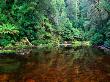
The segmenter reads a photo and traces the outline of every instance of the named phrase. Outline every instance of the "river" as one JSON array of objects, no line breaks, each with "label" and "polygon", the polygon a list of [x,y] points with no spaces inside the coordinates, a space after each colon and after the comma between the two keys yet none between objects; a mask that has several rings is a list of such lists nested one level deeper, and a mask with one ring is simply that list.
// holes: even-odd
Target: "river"
[{"label": "river", "polygon": [[61,48],[47,49],[49,48],[37,49],[31,49],[29,54],[25,57],[21,56],[19,57],[15,55],[15,56],[0,57],[0,82],[110,82],[110,55],[109,53],[105,53],[104,51],[92,48],[86,47],[82,47],[84,48],[75,49]]}]

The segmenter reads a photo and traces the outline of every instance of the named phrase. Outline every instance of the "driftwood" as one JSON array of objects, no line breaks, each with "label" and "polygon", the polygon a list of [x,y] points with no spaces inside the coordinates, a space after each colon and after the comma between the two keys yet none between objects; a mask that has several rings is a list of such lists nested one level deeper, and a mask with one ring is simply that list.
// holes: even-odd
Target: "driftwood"
[{"label": "driftwood", "polygon": [[28,39],[29,38],[25,37],[22,39],[22,41],[24,44],[32,46],[32,45]]},{"label": "driftwood", "polygon": [[72,42],[70,41],[65,41],[60,44],[57,46],[66,47],[72,47]]}]

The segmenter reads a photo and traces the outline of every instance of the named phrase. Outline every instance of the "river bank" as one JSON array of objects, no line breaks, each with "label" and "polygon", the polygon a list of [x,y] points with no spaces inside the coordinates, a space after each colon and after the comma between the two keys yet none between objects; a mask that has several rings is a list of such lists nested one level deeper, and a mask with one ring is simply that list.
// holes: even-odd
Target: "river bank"
[{"label": "river bank", "polygon": [[28,45],[18,46],[6,47],[2,48],[1,46],[0,51],[0,55],[3,54],[1,55],[6,54],[12,54],[23,55],[21,56],[26,55],[32,52],[30,51],[33,49],[43,49],[44,48],[48,49],[51,48],[49,49],[54,48],[61,48],[59,47],[64,48],[72,48],[74,50],[79,49],[85,47],[92,47],[97,49],[104,50],[106,52],[110,51],[110,49],[104,46],[94,46],[90,45],[90,42],[88,41],[72,41],[74,42],[70,41],[64,41],[64,42],[57,44],[54,46],[51,45],[50,47],[47,43],[47,45],[38,45],[40,46],[30,45],[32,46]]}]

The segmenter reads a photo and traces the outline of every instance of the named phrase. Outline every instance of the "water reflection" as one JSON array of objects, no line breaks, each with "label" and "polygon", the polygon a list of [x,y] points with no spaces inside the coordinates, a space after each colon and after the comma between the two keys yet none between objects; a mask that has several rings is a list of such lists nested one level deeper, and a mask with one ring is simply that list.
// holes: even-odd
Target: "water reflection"
[{"label": "water reflection", "polygon": [[[12,68],[16,67],[15,69],[10,71],[11,72],[4,71],[4,74],[3,71],[1,72],[2,69],[0,69],[0,73],[1,71],[0,78],[0,82],[110,82],[110,56],[105,54],[105,53],[99,50],[85,47],[84,48],[78,49],[77,50],[71,49],[58,49],[60,48],[52,49],[33,49],[31,53],[28,57],[27,56],[24,62],[24,59],[20,60],[17,60],[17,62],[14,61],[13,63],[11,62],[12,63],[5,62],[4,65],[5,66],[8,64],[12,65],[11,69]],[[19,65],[17,64],[19,61]],[[5,67],[3,68],[7,69]],[[16,70],[16,71],[13,70],[17,69]],[[3,66],[3,63],[2,64]]]}]

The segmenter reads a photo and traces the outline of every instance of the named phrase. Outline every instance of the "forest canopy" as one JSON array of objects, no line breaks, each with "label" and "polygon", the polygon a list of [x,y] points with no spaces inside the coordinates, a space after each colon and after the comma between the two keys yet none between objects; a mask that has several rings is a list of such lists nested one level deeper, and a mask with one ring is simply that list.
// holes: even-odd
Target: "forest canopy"
[{"label": "forest canopy", "polygon": [[108,0],[0,0],[0,46],[3,47],[8,47],[22,45],[36,45],[34,46],[43,45],[52,45],[57,44],[64,41],[70,41],[74,42],[75,41],[90,41],[91,45],[102,45],[106,47],[110,47],[110,1]]}]

